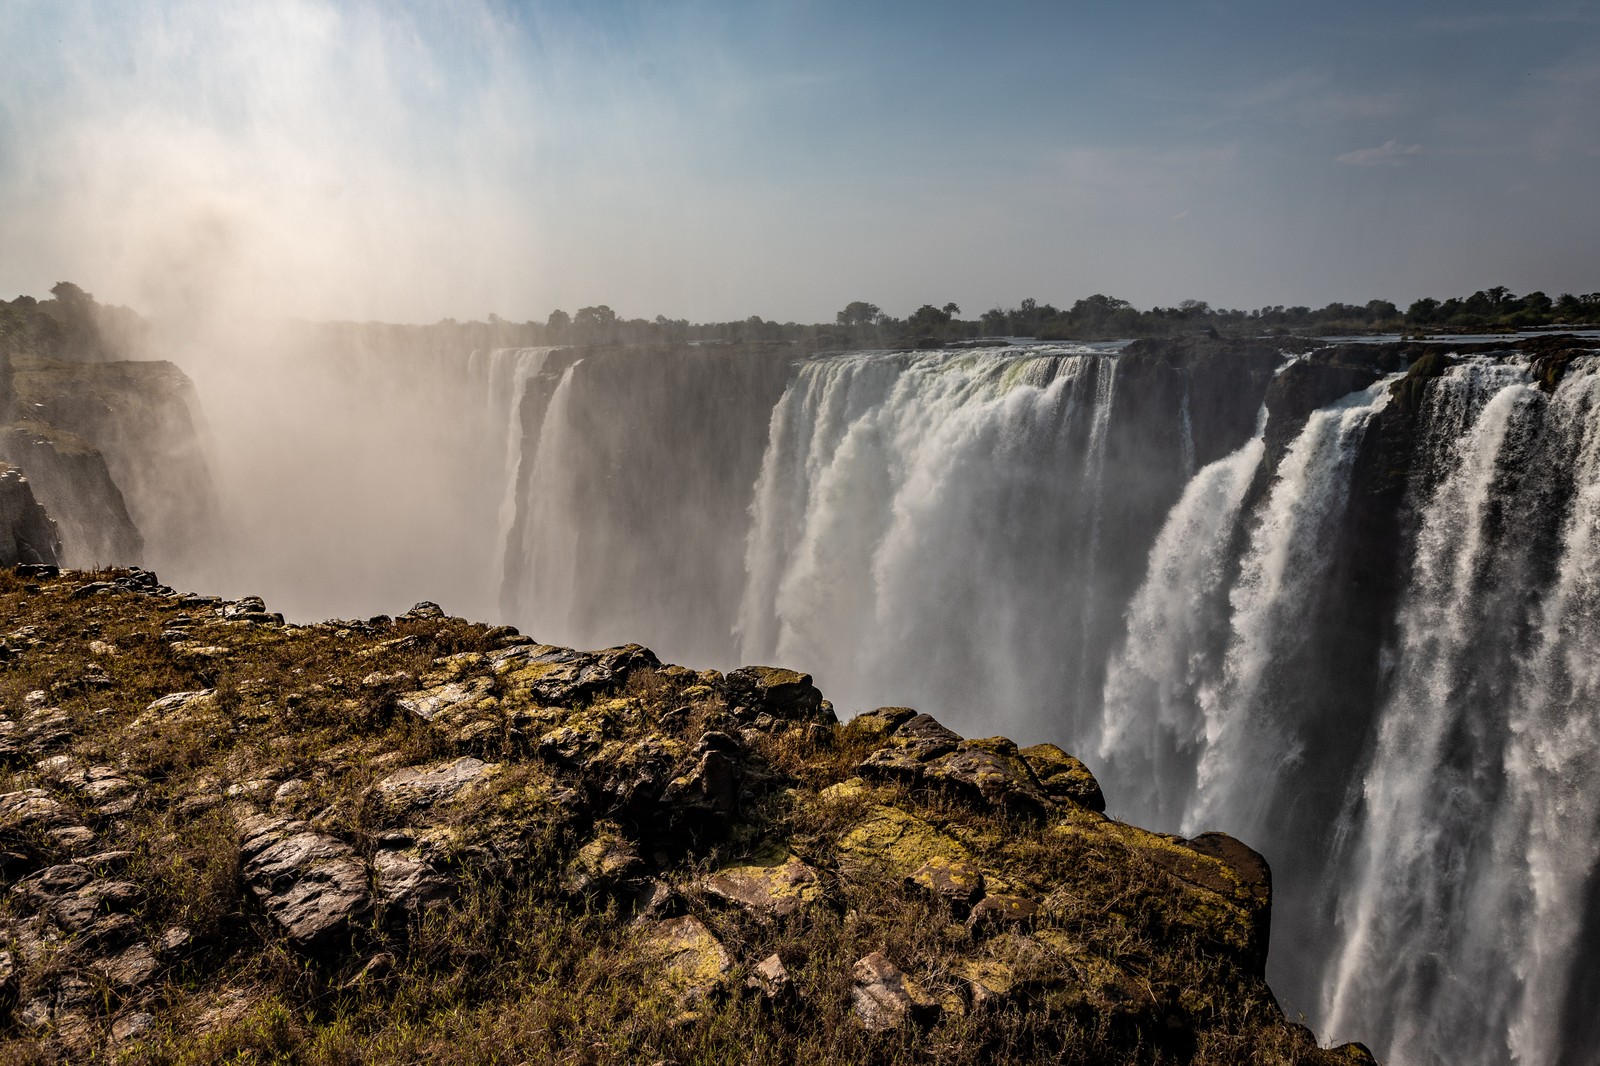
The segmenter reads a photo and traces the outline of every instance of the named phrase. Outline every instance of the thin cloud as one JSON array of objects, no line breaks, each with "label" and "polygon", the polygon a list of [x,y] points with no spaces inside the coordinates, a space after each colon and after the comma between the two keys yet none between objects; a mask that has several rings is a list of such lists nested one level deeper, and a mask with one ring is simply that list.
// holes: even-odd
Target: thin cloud
[{"label": "thin cloud", "polygon": [[1389,166],[1400,165],[1422,152],[1421,145],[1413,144],[1409,145],[1401,144],[1395,139],[1391,138],[1380,146],[1355,150],[1335,156],[1335,162],[1352,165],[1365,166]]}]

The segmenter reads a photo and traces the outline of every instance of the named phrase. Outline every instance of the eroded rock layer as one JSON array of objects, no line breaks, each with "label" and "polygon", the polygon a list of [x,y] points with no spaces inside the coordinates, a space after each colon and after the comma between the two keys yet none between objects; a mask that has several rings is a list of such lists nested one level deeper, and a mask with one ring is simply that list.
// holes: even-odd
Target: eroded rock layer
[{"label": "eroded rock layer", "polygon": [[1279,1013],[1264,982],[1271,875],[1252,849],[1217,832],[1188,841],[1109,820],[1091,771],[1059,748],[959,737],[926,715],[890,707],[841,725],[807,675],[759,665],[725,674],[664,665],[638,645],[582,653],[450,617],[431,603],[394,617],[287,626],[261,602],[180,595],[146,571],[0,573],[0,876],[0,1035],[31,1056],[75,1061],[112,1052],[143,1062],[233,1059],[686,1062],[737,1052],[747,1062],[1365,1062],[1358,1046],[1326,1051]]}]

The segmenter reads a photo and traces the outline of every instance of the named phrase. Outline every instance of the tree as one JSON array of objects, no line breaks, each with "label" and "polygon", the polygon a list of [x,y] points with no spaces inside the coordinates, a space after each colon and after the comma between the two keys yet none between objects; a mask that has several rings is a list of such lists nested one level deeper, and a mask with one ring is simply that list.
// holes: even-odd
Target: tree
[{"label": "tree", "polygon": [[1426,324],[1434,321],[1441,305],[1438,300],[1430,298],[1419,298],[1408,307],[1406,314],[1407,321],[1413,324]]},{"label": "tree", "polygon": [[546,340],[552,342],[559,342],[565,340],[568,334],[571,321],[570,317],[564,310],[556,309],[551,312],[547,319],[546,326]]},{"label": "tree", "polygon": [[960,314],[960,307],[953,301],[943,305],[942,311],[948,316],[955,316]]},{"label": "tree", "polygon": [[862,301],[852,301],[842,310],[836,314],[836,324],[844,326],[870,325],[878,321],[882,313],[880,308],[876,305]]}]

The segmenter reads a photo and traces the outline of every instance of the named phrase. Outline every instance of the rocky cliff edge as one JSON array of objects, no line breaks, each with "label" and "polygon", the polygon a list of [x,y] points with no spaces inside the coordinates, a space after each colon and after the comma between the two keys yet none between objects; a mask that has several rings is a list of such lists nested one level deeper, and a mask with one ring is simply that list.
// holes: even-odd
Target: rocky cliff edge
[{"label": "rocky cliff edge", "polygon": [[806,674],[761,666],[721,674],[662,664],[638,645],[583,653],[451,617],[429,603],[400,616],[288,626],[261,602],[178,594],[145,570],[74,572],[27,565],[0,574],[0,1037],[15,1061],[237,1062],[941,1062],[1370,1063],[1359,1044],[1319,1050],[1309,1030],[1284,1019],[1263,979],[1272,895],[1267,865],[1244,844],[1217,832],[1186,841],[1110,820],[1091,771],[1057,747],[960,737],[910,708],[882,708],[841,724]]}]

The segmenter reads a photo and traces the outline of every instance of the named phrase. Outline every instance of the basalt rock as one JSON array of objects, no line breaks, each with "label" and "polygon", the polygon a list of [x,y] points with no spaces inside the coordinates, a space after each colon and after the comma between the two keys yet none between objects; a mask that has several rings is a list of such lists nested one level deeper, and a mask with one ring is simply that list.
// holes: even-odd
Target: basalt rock
[{"label": "basalt rock", "polygon": [[341,939],[348,936],[373,907],[366,866],[348,845],[331,835],[315,832],[303,823],[256,815],[241,824],[241,876],[267,915],[296,947],[307,950],[334,947]]},{"label": "basalt rock", "polygon": [[[867,1061],[902,1044],[918,1057],[978,1061],[999,1046],[1016,1062],[1147,1062],[1154,1048],[1176,1061],[1348,1062],[1281,1018],[1261,976],[1270,918],[1271,873],[1250,848],[1217,833],[1182,841],[1107,819],[1093,774],[1059,747],[965,738],[909,708],[882,708],[841,726],[806,675],[754,666],[720,675],[664,666],[637,645],[587,652],[542,645],[424,608],[391,620],[282,625],[261,600],[175,596],[150,572],[0,574],[8,659],[0,665],[0,740],[13,788],[0,797],[0,863],[9,889],[0,908],[0,1034],[47,1060],[84,1061],[160,1039],[241,1048],[269,1033],[278,1055],[303,1058],[329,1030],[328,996],[347,1006],[362,1047],[478,1059],[558,1060],[582,1039],[597,1062],[713,1060],[764,1046],[786,1061]],[[402,1024],[389,1019],[416,995],[447,997]],[[558,1026],[527,1023],[529,1004],[566,1013]]]},{"label": "basalt rock", "polygon": [[0,462],[0,566],[14,566],[18,564],[53,566],[60,560],[62,552],[60,533],[55,523],[35,497],[30,483],[16,468]]}]

